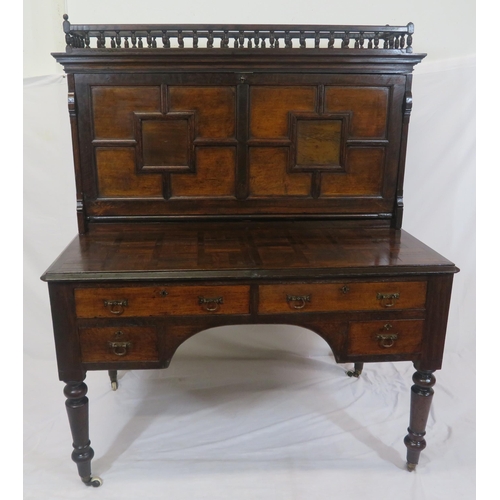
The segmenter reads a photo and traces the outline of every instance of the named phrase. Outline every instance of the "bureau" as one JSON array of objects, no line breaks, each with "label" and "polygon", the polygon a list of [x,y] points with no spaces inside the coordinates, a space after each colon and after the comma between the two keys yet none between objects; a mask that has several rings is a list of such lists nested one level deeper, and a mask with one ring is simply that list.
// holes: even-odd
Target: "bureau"
[{"label": "bureau", "polygon": [[441,367],[455,265],[402,229],[403,181],[409,119],[412,105],[411,84],[413,67],[425,56],[412,51],[413,25],[392,26],[72,25],[65,15],[66,52],[53,54],[67,72],[69,113],[73,145],[79,233],[42,276],[49,289],[59,377],[63,383],[74,449],[72,455],[83,483],[99,487],[103,480],[92,474],[86,378],[87,370],[107,370],[114,390],[118,389],[117,370],[167,368],[179,345],[197,333],[216,326],[250,324],[287,324],[305,327],[325,339],[338,363],[354,363],[347,375],[360,377],[365,362],[411,361],[415,365],[408,432],[405,438],[408,469],[413,471],[426,444],[424,435],[435,383],[434,372]]}]

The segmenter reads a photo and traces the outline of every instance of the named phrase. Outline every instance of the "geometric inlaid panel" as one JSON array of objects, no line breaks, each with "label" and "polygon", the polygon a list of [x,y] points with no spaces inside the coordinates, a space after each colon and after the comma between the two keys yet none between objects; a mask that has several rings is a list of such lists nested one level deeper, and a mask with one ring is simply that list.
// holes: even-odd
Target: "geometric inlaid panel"
[{"label": "geometric inlaid panel", "polygon": [[381,196],[387,143],[387,119],[389,96],[388,88],[377,87],[325,86],[264,86],[250,86],[250,110],[248,167],[249,171],[249,198],[276,196],[326,198],[349,196]]},{"label": "geometric inlaid panel", "polygon": [[236,86],[174,86],[92,86],[93,124],[98,197],[165,197],[234,197],[236,186]]},{"label": "geometric inlaid panel", "polygon": [[[161,78],[151,77],[156,83],[130,86],[104,84],[91,86],[91,133],[95,179],[95,198],[126,198],[164,200],[170,203],[154,206],[168,213],[183,211],[182,200],[197,198],[196,204],[188,207],[194,211],[204,211],[203,200],[219,200],[233,212],[245,211],[245,200],[265,212],[283,209],[285,203],[292,203],[287,209],[294,210],[293,199],[298,199],[297,211],[310,202],[305,200],[357,197],[364,203],[367,198],[387,198],[387,190],[383,190],[386,170],[395,168],[388,165],[389,137],[388,119],[390,88],[360,85],[305,83],[302,76],[298,85],[287,83],[259,83],[199,85],[181,84],[175,76],[175,84],[162,83]],[[215,203],[208,209],[220,214],[225,211]],[[136,207],[141,214],[146,204]]]}]

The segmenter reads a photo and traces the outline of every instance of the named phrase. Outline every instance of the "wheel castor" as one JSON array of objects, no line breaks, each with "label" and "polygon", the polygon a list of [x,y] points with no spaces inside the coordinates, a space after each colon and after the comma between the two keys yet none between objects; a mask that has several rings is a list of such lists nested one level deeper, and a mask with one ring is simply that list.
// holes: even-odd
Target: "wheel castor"
[{"label": "wheel castor", "polygon": [[354,370],[350,370],[345,373],[350,377],[352,377],[359,378],[363,370],[363,363],[355,363]]},{"label": "wheel castor", "polygon": [[95,476],[91,476],[89,480],[83,482],[88,486],[99,487],[103,484],[103,480],[99,477]]},{"label": "wheel castor", "polygon": [[108,372],[111,384],[111,387],[113,391],[116,391],[118,389],[117,370],[109,370]]},{"label": "wheel castor", "polygon": [[411,472],[415,471],[417,464],[415,464],[407,462],[406,465],[408,471]]}]

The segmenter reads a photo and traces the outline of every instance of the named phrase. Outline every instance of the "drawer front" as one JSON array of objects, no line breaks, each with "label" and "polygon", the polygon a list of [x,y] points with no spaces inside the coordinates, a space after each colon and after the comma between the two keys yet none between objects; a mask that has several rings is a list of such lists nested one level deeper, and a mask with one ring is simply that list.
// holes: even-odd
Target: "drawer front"
[{"label": "drawer front", "polygon": [[347,355],[369,355],[414,354],[420,352],[421,348],[424,320],[395,320],[393,321],[383,321],[351,322],[349,325]]},{"label": "drawer front", "polygon": [[158,361],[158,339],[156,329],[152,327],[121,326],[117,327],[80,328],[79,331],[82,359],[83,362],[101,362],[154,361]]},{"label": "drawer front", "polygon": [[260,285],[259,290],[259,312],[267,314],[297,312],[324,312],[335,311],[370,310],[421,309],[425,307],[426,293],[426,282],[358,282],[354,283],[319,284],[295,283],[275,285]]},{"label": "drawer front", "polygon": [[176,286],[150,287],[85,288],[75,289],[76,315],[80,318],[117,317],[136,317],[170,315],[230,314],[249,314],[249,286]]}]

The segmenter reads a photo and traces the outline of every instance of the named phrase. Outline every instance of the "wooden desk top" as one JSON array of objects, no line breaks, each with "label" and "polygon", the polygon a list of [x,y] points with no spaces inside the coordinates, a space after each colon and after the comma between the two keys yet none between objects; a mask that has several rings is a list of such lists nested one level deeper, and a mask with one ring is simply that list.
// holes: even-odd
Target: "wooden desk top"
[{"label": "wooden desk top", "polygon": [[182,279],[251,279],[318,279],[351,276],[440,273],[451,273],[459,271],[452,263],[405,231],[386,228],[341,228],[331,222],[300,222],[260,223],[256,222],[192,223],[167,223],[132,226],[118,225],[102,225],[86,234],[77,236],[41,278],[46,281],[82,281]]}]

